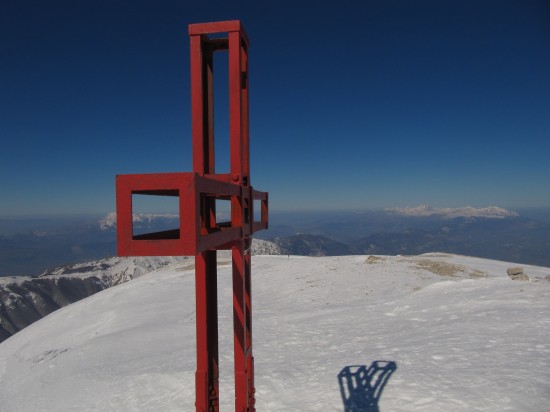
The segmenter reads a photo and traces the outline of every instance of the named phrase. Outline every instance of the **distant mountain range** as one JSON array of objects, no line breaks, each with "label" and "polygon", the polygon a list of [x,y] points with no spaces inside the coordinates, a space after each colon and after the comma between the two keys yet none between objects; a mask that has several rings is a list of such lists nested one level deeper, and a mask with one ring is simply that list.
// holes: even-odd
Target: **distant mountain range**
[{"label": "distant mountain range", "polygon": [[[269,230],[257,233],[257,238],[273,242],[280,248],[278,253],[313,256],[375,253],[392,255],[403,254],[414,254],[439,251],[530,264],[550,266],[550,210],[540,212],[531,218],[524,214],[494,206],[486,207],[438,208],[423,205],[409,208],[392,208],[378,211],[306,212],[271,213]],[[49,268],[85,261],[100,259],[116,255],[116,215],[112,213],[106,216],[56,219],[10,220],[0,218],[0,276],[19,275],[37,275]],[[149,213],[134,215],[134,234],[177,228],[179,216],[175,215]]]},{"label": "distant mountain range", "polygon": [[385,209],[386,211],[406,216],[420,216],[424,217],[433,216],[438,216],[444,218],[450,219],[462,217],[497,218],[516,217],[520,215],[516,212],[507,210],[499,207],[493,206],[482,208],[475,208],[470,206],[459,208],[434,208],[428,205],[421,205],[416,207],[400,208],[391,208]]},{"label": "distant mountain range", "polygon": [[412,255],[431,252],[443,252],[537,265],[550,266],[550,223],[521,216],[519,213],[496,207],[480,208],[435,209],[427,206],[420,207],[367,212],[345,212],[320,214],[290,215],[279,216],[267,232],[261,232],[260,236],[277,244],[287,253],[314,256],[326,255],[361,254]]}]

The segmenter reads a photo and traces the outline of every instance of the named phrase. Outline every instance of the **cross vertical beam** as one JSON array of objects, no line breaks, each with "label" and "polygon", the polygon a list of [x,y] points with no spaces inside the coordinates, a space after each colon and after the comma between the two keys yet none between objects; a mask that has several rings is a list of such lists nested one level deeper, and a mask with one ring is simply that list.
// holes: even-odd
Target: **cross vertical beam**
[{"label": "cross vertical beam", "polygon": [[195,375],[196,395],[196,411],[218,411],[219,397],[219,364],[218,341],[218,319],[216,250],[199,253],[195,258],[196,306],[196,332],[197,366]]},{"label": "cross vertical beam", "polygon": [[[219,403],[219,370],[217,290],[217,252],[213,250],[207,250],[195,255],[196,321],[196,340],[197,368],[195,373],[196,395],[196,411],[217,411]],[[214,49],[204,34],[190,35],[191,92],[192,110],[192,131],[193,171],[202,176],[215,173],[213,94],[213,53]],[[207,231],[216,224],[215,207],[215,200],[210,197],[206,197],[201,200],[201,208],[204,212],[200,224],[200,231]]]},{"label": "cross vertical beam", "polygon": [[[254,390],[251,319],[250,238],[253,231],[253,200],[251,196],[249,156],[248,101],[248,39],[239,21],[190,25],[191,38],[193,146],[194,172],[201,174],[214,174],[213,99],[213,52],[220,50],[228,50],[229,73],[230,159],[230,181],[241,186],[240,196],[231,196],[231,227],[241,228],[242,238],[231,243],[232,258],[235,386],[235,411],[254,411]],[[205,400],[218,402],[218,392],[216,368],[218,362],[217,355],[217,320],[212,317],[211,331],[203,331],[204,326],[200,324],[197,316],[197,334],[200,328],[209,341],[200,343],[197,336],[197,358],[210,360],[211,366],[201,362],[201,370],[197,365],[197,381],[205,376],[211,396]],[[214,301],[218,296],[206,296],[209,292],[201,289],[197,286],[197,299],[202,296],[205,301]],[[209,270],[208,264],[201,273],[196,269],[197,285],[200,278],[206,277]],[[215,220],[215,205],[205,204],[205,208],[210,211],[210,218]],[[207,35],[227,31],[227,37],[211,39]],[[197,411],[204,403],[204,395],[201,391],[201,400],[197,399]],[[205,353],[215,346],[216,350],[211,353]],[[212,287],[211,294],[218,293]],[[211,264],[215,265],[215,257]],[[215,340],[215,344],[209,340]]]},{"label": "cross vertical beam", "polygon": [[250,199],[248,105],[248,41],[242,31],[229,32],[229,84],[230,106],[230,167],[233,180],[239,182],[243,190],[243,197],[234,200],[232,221],[234,225],[243,227],[243,239],[235,243],[232,248],[233,272],[233,302],[234,336],[235,392],[235,411],[242,411],[254,410],[255,397],[253,359],[252,353],[251,294],[250,242],[253,200]]}]

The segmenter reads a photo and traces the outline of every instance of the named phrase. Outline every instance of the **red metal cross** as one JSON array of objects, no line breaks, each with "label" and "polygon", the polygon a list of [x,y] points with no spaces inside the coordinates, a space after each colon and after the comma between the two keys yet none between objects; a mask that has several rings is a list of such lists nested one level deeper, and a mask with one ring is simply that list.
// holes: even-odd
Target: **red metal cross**
[{"label": "red metal cross", "polygon": [[[252,233],[268,227],[268,194],[253,189],[250,183],[248,110],[248,39],[240,20],[190,25],[193,165],[193,172],[177,173],[118,175],[116,184],[117,204],[117,236],[119,256],[195,255],[197,352],[196,387],[196,412],[219,411],[217,273],[217,250],[232,249],[235,386],[235,411],[254,411],[254,362],[252,354],[251,259],[250,250]],[[230,173],[219,174],[215,173],[213,103],[213,53],[227,49],[229,56]],[[133,228],[132,198],[134,194],[179,197],[179,227],[168,231],[134,235]],[[231,220],[226,222],[218,222],[216,212],[216,199],[231,201]],[[261,209],[260,221],[254,221],[254,201],[258,201]],[[219,37],[218,33],[227,33],[226,37]]]}]

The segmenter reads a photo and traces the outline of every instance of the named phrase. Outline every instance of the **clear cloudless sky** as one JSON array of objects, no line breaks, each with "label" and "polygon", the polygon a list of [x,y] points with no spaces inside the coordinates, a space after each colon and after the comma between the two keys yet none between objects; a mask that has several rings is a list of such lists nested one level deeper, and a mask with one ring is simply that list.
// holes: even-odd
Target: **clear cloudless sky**
[{"label": "clear cloudless sky", "polygon": [[[550,1],[542,0],[351,1],[249,0],[239,1],[1,0],[0,11],[0,215],[107,212],[115,210],[115,174],[191,171],[189,44],[189,23],[241,19],[250,38],[251,174],[253,187],[270,192],[271,210],[361,209],[428,204],[438,207],[477,206],[550,207]],[[216,58],[216,135],[218,171],[227,171],[226,57],[222,55]]]}]

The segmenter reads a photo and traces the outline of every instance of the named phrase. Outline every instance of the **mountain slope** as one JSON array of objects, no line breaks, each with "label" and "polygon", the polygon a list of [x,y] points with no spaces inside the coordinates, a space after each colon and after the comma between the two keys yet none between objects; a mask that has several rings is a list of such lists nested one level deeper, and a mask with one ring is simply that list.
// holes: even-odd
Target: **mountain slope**
[{"label": "mountain slope", "polygon": [[357,250],[353,247],[326,237],[321,235],[300,233],[291,236],[281,237],[273,239],[273,242],[278,245],[285,254],[308,256],[327,256],[348,255],[353,254]]},{"label": "mountain slope", "polygon": [[110,287],[123,283],[172,263],[183,262],[188,257],[151,257],[119,258],[115,257],[89,262],[64,266],[46,271],[37,277],[6,277],[0,278],[0,342],[36,321],[56,310]]},{"label": "mountain slope", "polygon": [[[114,257],[88,262],[69,265],[47,270],[37,277],[0,277],[0,342],[36,321],[54,311],[105,289],[125,282],[170,264],[185,262],[189,257],[181,256],[167,257],[136,257],[130,258]],[[251,249],[252,255],[277,255],[282,254],[282,250],[275,244],[268,241],[253,239]],[[230,256],[231,251],[221,251],[219,257]]]},{"label": "mountain slope", "polygon": [[[431,254],[416,257],[356,256],[314,258],[277,256],[261,256],[253,258],[254,332],[257,411],[343,411],[342,390],[346,395],[347,381],[357,370],[387,371],[377,406],[384,411],[489,411],[516,410],[545,411],[550,401],[550,352],[549,337],[550,295],[549,268],[524,266],[531,282],[513,281],[506,275],[507,263],[452,255]],[[189,411],[194,410],[195,328],[194,301],[194,272],[186,263],[177,264],[104,291],[59,310],[32,325],[0,344],[0,402],[3,411]],[[229,260],[220,259],[219,282],[221,411],[233,410],[232,377],[231,283]],[[372,398],[372,388],[380,377],[369,375],[360,393],[351,394],[356,404]]]}]

